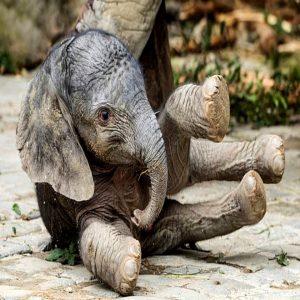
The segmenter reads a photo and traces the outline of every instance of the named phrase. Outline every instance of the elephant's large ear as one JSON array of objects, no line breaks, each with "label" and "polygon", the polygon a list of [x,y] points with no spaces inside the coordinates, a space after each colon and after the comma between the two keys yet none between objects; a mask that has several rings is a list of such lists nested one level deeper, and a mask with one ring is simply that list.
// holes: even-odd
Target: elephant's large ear
[{"label": "elephant's large ear", "polygon": [[77,201],[82,201],[90,199],[94,192],[94,184],[89,164],[72,125],[72,119],[62,99],[58,96],[49,74],[47,74],[43,66],[33,80],[30,86],[26,99],[22,105],[17,131],[17,147],[20,153],[23,168],[29,176],[33,182],[47,182],[59,193]]}]

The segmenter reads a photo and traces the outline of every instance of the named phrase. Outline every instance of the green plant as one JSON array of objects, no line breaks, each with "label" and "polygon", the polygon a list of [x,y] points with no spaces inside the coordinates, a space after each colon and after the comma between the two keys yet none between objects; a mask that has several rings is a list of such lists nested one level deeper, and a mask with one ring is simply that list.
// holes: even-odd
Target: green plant
[{"label": "green plant", "polygon": [[53,249],[50,253],[48,257],[45,259],[48,261],[53,261],[63,263],[61,264],[75,265],[76,260],[79,258],[78,251],[77,247],[76,247],[74,242],[70,243],[69,247],[64,249],[58,248]]},{"label": "green plant", "polygon": [[12,228],[13,235],[16,236],[17,233],[16,228],[14,225]]},{"label": "green plant", "polygon": [[276,255],[275,254],[275,258],[278,264],[282,266],[288,266],[289,264],[288,255],[287,257],[287,252],[284,252],[281,248],[281,253]]},{"label": "green plant", "polygon": [[1,53],[0,54],[0,73],[8,72],[11,73],[15,73],[16,71],[16,67],[9,53],[5,51]]},{"label": "green plant", "polygon": [[15,202],[12,206],[12,210],[18,215],[21,216],[22,213],[21,212],[19,205],[16,203]]},{"label": "green plant", "polygon": [[175,73],[174,80],[175,86],[187,82],[198,82],[203,80],[209,76],[220,74],[224,76],[228,84],[230,97],[231,115],[234,116],[239,123],[251,123],[257,127],[281,124],[287,124],[291,115],[300,112],[300,88],[299,84],[300,76],[300,67],[296,66],[292,68],[288,68],[286,72],[276,69],[268,80],[272,82],[272,86],[265,86],[265,78],[257,71],[250,81],[248,72],[244,71],[239,59],[235,58],[229,61],[223,61],[217,60],[205,66],[205,63],[199,62],[194,68],[188,69],[183,68],[180,72]]},{"label": "green plant", "polygon": [[202,49],[204,52],[210,49],[211,45],[211,38],[212,34],[213,22],[209,19],[207,17],[207,23],[203,31],[202,36],[202,41],[201,45]]}]

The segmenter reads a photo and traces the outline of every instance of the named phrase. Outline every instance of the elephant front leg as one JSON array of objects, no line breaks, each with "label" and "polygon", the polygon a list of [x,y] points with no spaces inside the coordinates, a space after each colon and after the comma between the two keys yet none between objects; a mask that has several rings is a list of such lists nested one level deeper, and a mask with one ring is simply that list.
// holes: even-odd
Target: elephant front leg
[{"label": "elephant front leg", "polygon": [[178,88],[169,98],[164,109],[160,115],[159,120],[160,126],[164,137],[168,160],[169,177],[168,180],[168,194],[172,194],[178,191],[186,185],[189,173],[189,166],[188,168],[190,141],[190,137],[201,138],[205,138],[217,142],[221,141],[226,133],[229,122],[229,99],[227,86],[225,81],[222,76],[217,75],[209,78],[204,81],[203,85],[188,84]]},{"label": "elephant front leg", "polygon": [[164,208],[151,233],[147,234],[142,241],[142,248],[143,254],[161,254],[165,252],[176,248],[186,243],[192,243],[203,240],[230,233],[246,225],[251,225],[260,221],[264,215],[266,210],[266,197],[263,183],[258,173],[251,171],[246,174],[238,187],[232,192],[220,199],[213,200],[198,204],[188,205],[183,205],[173,200],[166,201]]},{"label": "elephant front leg", "polygon": [[190,167],[189,165],[190,175],[189,184],[209,180],[241,180],[245,173],[251,170],[257,171],[265,183],[276,183],[280,181],[284,172],[285,160],[283,142],[281,138],[275,135],[262,135],[253,141],[233,142],[226,142],[217,144],[209,141],[192,139],[190,147]]},{"label": "elephant front leg", "polygon": [[98,219],[93,218],[87,220],[81,230],[80,239],[80,253],[84,264],[90,272],[91,272],[98,278],[106,283],[122,295],[131,295],[135,287],[140,268],[141,260],[141,254],[140,243],[132,237],[127,226],[121,221],[111,224],[106,223]]}]

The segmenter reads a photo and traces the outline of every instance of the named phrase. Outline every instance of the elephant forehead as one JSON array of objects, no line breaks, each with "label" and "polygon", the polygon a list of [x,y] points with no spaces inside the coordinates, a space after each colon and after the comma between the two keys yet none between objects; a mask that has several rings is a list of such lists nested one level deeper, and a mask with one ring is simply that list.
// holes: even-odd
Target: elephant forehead
[{"label": "elephant forehead", "polygon": [[103,90],[119,90],[121,86],[131,88],[132,82],[141,81],[142,75],[138,64],[125,46],[116,38],[106,33],[96,30],[91,30],[74,39],[72,43],[66,48],[67,56],[67,67],[69,70],[68,74],[71,91],[85,91],[90,90],[95,86]]},{"label": "elephant forehead", "polygon": [[137,74],[131,73],[127,71],[122,72],[124,73],[119,73],[112,77],[108,79],[104,80],[100,80],[94,84],[92,88],[88,90],[88,98],[91,100],[93,108],[96,108],[102,105],[109,104],[116,105],[120,108],[124,108],[130,110],[133,108],[132,105],[135,106],[138,101],[142,99],[146,99],[146,94],[142,77]]}]

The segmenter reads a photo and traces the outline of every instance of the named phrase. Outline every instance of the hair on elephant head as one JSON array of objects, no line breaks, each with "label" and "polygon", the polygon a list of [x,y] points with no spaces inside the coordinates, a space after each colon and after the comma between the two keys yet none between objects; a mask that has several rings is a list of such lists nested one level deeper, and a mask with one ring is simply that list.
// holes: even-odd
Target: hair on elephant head
[{"label": "hair on elephant head", "polygon": [[167,183],[167,167],[165,150],[161,132],[156,118],[147,99],[142,75],[138,64],[125,46],[115,36],[96,30],[91,30],[81,34],[67,38],[54,47],[32,81],[26,98],[22,106],[17,132],[17,145],[21,158],[23,167],[33,182],[45,182],[50,184],[56,192],[77,201],[89,200],[94,194],[94,183],[86,152],[88,152],[100,163],[115,165],[143,165],[147,170],[151,182],[150,201],[143,211],[136,209],[132,220],[142,228],[152,224],[161,210],[166,193]]}]

